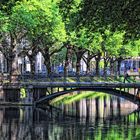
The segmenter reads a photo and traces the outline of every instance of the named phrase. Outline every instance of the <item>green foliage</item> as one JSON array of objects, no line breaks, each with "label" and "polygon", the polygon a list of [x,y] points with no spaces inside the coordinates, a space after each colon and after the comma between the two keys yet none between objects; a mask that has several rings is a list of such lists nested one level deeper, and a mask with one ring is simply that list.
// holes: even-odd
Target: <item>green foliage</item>
[{"label": "green foliage", "polygon": [[63,48],[60,52],[54,54],[51,58],[51,62],[54,64],[59,65],[59,64],[64,62],[65,61],[66,49],[67,48]]},{"label": "green foliage", "polygon": [[65,28],[64,24],[62,21],[61,15],[59,14],[59,10],[57,4],[56,6],[56,1],[52,2],[51,0],[41,0],[43,1],[35,0],[31,0],[29,1],[19,2],[13,9],[12,19],[15,19],[13,24],[13,28],[17,28],[25,30],[28,32],[28,36],[29,36],[32,38],[41,37],[43,42],[51,44],[55,44],[54,43],[59,41],[61,42],[65,41],[66,37]]},{"label": "green foliage", "polygon": [[87,29],[86,28],[82,28],[78,31],[74,31],[70,33],[71,37],[71,45],[82,48],[87,48],[89,43],[89,39]]},{"label": "green foliage", "polygon": [[2,33],[3,32],[7,32],[9,25],[9,19],[7,15],[1,11],[0,12],[0,32]]},{"label": "green foliage", "polygon": [[133,52],[133,56],[140,56],[140,38],[139,40],[135,40],[134,43],[133,50],[132,48]]},{"label": "green foliage", "polygon": [[20,91],[20,97],[21,99],[26,97],[27,95],[25,88],[21,88]]},{"label": "green foliage", "polygon": [[[139,2],[135,1],[122,1],[120,0],[116,1],[109,0],[107,4],[105,0],[64,0],[24,0],[20,1],[14,0],[3,0],[0,4],[1,7],[0,12],[0,31],[2,35],[3,33],[10,34],[14,34],[17,39],[21,34],[25,36],[28,41],[31,42],[37,41],[36,46],[41,48],[42,50],[45,48],[49,48],[50,55],[55,50],[59,50],[62,46],[69,45],[73,46],[75,51],[77,47],[78,48],[89,51],[95,56],[97,53],[102,54],[102,58],[104,58],[106,53],[107,58],[126,58],[134,56],[139,56],[140,54],[139,25],[138,23],[139,19],[139,13],[140,13],[138,8]],[[64,61],[65,53],[65,48],[64,50],[50,59],[59,63],[57,57]],[[131,40],[126,37],[130,36]],[[130,14],[123,14],[127,12]],[[60,57],[57,56],[60,54]],[[133,7],[136,6],[136,8]]]},{"label": "green foliage", "polygon": [[118,54],[124,58],[127,57],[134,57],[139,56],[140,50],[140,40],[133,40],[131,41],[130,41],[123,45],[124,46],[121,48],[119,53],[121,54]]},{"label": "green foliage", "polygon": [[103,51],[105,51],[108,53],[106,54],[110,56],[114,56],[118,57],[119,56],[119,52],[123,45],[124,37],[125,32],[115,31],[117,32],[111,32],[110,30],[106,29],[104,35],[103,46],[103,48],[104,46]]},{"label": "green foliage", "polygon": [[8,14],[12,13],[11,12],[12,7],[15,6],[15,3],[20,0],[1,0],[0,3],[0,10],[4,11]]},{"label": "green foliage", "polygon": [[140,2],[137,0],[112,0],[114,1],[110,0],[106,1],[107,0],[83,0],[82,8],[81,13],[81,17],[83,24],[89,27],[93,30],[97,29],[98,28],[101,30],[106,27],[110,26],[113,32],[119,29],[120,30],[125,30],[126,32],[126,36],[125,34],[126,39],[133,38],[131,37],[139,38],[140,36],[139,32],[140,28],[140,22],[139,24],[140,18]]},{"label": "green foliage", "polygon": [[95,32],[93,33],[92,33],[90,37],[92,38],[91,41],[90,45],[87,47],[88,50],[93,53],[97,53],[102,51],[101,45],[103,41],[103,38],[100,32]]},{"label": "green foliage", "polygon": [[[83,30],[84,26],[82,26],[82,28],[80,29],[78,28],[79,26],[80,18],[79,11],[81,10],[81,6],[82,0],[67,0],[63,1],[63,0],[59,3],[59,6],[60,12],[63,18],[63,20],[65,24],[65,28],[67,36],[67,41],[70,45],[71,43],[74,44],[73,41],[74,40],[78,37],[75,37],[78,35],[75,35],[79,33],[76,32],[80,32],[79,30]],[[82,34],[80,33],[78,34]]]}]

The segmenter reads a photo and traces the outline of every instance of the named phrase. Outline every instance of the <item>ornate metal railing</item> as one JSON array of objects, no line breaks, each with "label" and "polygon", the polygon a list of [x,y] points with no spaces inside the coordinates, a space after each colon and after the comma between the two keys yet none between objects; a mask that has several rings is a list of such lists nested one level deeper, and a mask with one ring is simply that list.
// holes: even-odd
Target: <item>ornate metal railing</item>
[{"label": "ornate metal railing", "polygon": [[65,76],[61,74],[52,74],[48,75],[44,74],[34,74],[28,73],[30,74],[14,75],[10,76],[9,74],[0,74],[0,83],[5,82],[10,82],[11,76],[14,80],[15,78],[17,82],[24,81],[24,82],[33,81],[54,82],[84,82],[101,81],[114,82],[135,82],[140,81],[139,76],[140,75],[132,75],[127,78],[129,79],[125,79],[125,76],[123,75],[118,76],[112,75],[108,75],[105,77],[104,77],[100,75],[98,76],[89,74],[79,75],[69,75]]}]

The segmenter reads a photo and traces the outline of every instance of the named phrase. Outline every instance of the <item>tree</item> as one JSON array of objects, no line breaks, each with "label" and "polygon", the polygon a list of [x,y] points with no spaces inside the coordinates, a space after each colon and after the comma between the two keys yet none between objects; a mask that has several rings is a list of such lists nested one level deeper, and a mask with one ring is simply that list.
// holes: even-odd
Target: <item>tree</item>
[{"label": "tree", "polygon": [[32,0],[23,2],[17,4],[14,8],[15,13],[18,18],[18,25],[19,23],[22,27],[21,28],[27,31],[27,35],[29,40],[32,44],[32,45],[31,49],[35,51],[32,51],[31,58],[35,59],[34,58],[33,56],[35,56],[36,52],[41,51],[44,57],[46,66],[49,74],[51,73],[51,64],[50,59],[51,55],[52,55],[60,50],[61,50],[61,46],[63,45],[63,41],[65,41],[66,36],[64,24],[62,21],[61,15],[59,13],[59,9],[57,5],[57,2],[59,1],[55,1],[47,0],[49,1],[42,0],[44,1],[35,0]]},{"label": "tree", "polygon": [[68,69],[69,65],[72,60],[71,61],[71,57],[73,53],[74,47],[71,43],[71,34],[72,36],[73,32],[75,32],[78,27],[77,21],[78,23],[79,21],[79,12],[81,7],[80,7],[82,0],[64,0],[66,1],[61,1],[59,4],[60,11],[63,18],[64,24],[65,22],[65,26],[67,37],[67,39],[65,43],[65,46],[67,50],[65,58],[64,75],[66,76],[68,73]]},{"label": "tree", "polygon": [[126,59],[128,59],[132,57],[136,57],[139,56],[139,51],[140,53],[139,49],[140,51],[140,41],[138,40],[133,40],[131,41],[125,42],[125,44],[122,44],[124,45],[120,48],[118,56],[116,59],[116,60],[118,63],[117,72],[118,70],[118,75],[120,75],[120,66],[122,61]]},{"label": "tree", "polygon": [[78,31],[75,31],[71,32],[71,43],[73,47],[74,45],[74,51],[76,55],[77,60],[76,61],[76,72],[78,76],[80,73],[81,64],[81,60],[83,55],[86,51],[86,50],[88,47],[90,40],[89,40],[90,38],[88,36],[88,31],[87,29],[83,27],[84,28],[79,28]]},{"label": "tree", "polygon": [[21,28],[20,29],[18,24],[17,26],[16,18],[12,12],[10,15],[7,15],[7,14],[3,12],[3,14],[1,11],[0,15],[0,19],[1,29],[0,27],[1,33],[1,48],[0,48],[6,58],[7,58],[9,66],[9,71],[11,76],[11,81],[15,79],[12,79],[13,77],[13,75],[17,75],[18,73],[18,47],[20,43],[21,40],[25,34],[25,33]]},{"label": "tree", "polygon": [[81,17],[83,24],[90,28],[90,29],[95,30],[97,27],[101,29],[106,28],[109,26],[110,26],[112,31],[121,30],[126,31],[125,35],[126,39],[133,38],[133,37],[138,38],[140,37],[139,31],[140,29],[140,1],[134,0],[107,0],[109,1],[103,0],[83,0],[82,8],[81,13]]},{"label": "tree", "polygon": [[91,36],[91,42],[87,48],[87,50],[92,54],[91,57],[92,55],[95,59],[96,63],[96,68],[95,66],[96,70],[96,74],[98,77],[99,73],[99,63],[101,59],[102,49],[102,45],[103,39],[102,34],[98,31],[91,33],[90,38]]},{"label": "tree", "polygon": [[121,57],[119,56],[119,52],[123,45],[124,37],[125,32],[121,32],[119,31],[113,32],[108,29],[106,29],[103,35],[102,49],[104,61],[104,74],[106,77],[106,72],[107,72],[106,68],[107,68],[109,62],[112,62],[110,63],[111,65],[111,71],[113,67],[112,65],[117,57]]},{"label": "tree", "polygon": [[12,7],[14,7],[17,1],[20,1],[18,0],[1,0],[0,5],[0,10],[1,10],[7,13],[8,14],[12,13],[11,12]]}]

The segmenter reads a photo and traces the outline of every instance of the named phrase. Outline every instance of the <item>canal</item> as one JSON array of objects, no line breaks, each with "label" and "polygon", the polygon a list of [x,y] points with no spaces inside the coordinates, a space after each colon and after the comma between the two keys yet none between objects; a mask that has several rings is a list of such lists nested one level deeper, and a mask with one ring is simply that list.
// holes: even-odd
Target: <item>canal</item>
[{"label": "canal", "polygon": [[41,108],[35,108],[31,106],[19,106],[21,107],[13,106],[0,106],[0,140],[140,140],[140,113],[137,109],[137,106],[130,102],[126,100],[117,97],[102,93],[98,93],[88,92],[88,94],[84,92],[80,93],[74,92],[69,94],[69,96],[65,95],[60,97],[56,99],[51,102],[51,106],[46,105]]}]

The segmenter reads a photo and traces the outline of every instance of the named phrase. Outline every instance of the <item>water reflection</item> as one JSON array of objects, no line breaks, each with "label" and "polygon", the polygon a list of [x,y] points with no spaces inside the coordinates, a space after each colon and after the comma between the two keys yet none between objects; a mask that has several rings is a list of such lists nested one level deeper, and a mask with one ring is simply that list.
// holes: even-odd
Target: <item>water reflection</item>
[{"label": "water reflection", "polygon": [[74,102],[72,104],[64,105],[60,105],[56,107],[47,106],[44,108],[22,107],[16,108],[18,107],[0,107],[0,139],[3,140],[95,140],[110,140],[112,139],[121,140],[128,139],[126,140],[140,139],[140,112],[138,111],[131,113],[135,110],[136,106],[124,100],[121,100],[112,96],[107,97],[106,95],[102,97],[98,97],[93,99],[84,99],[80,101]]},{"label": "water reflection", "polygon": [[[78,95],[79,97],[79,92],[77,95],[77,92],[74,92],[74,98],[78,98],[78,100],[75,100],[70,102],[67,100],[72,100],[67,98],[66,96],[66,102],[64,98],[64,104],[63,102],[61,103],[58,102],[57,105],[54,101],[54,105],[57,107],[61,108],[64,112],[64,114],[67,114],[79,117],[85,117],[90,119],[91,120],[93,118],[105,118],[114,116],[118,117],[119,116],[126,115],[137,109],[137,105],[134,104],[128,101],[121,98],[115,97],[117,96],[112,96],[105,94],[102,93],[100,97],[100,93],[98,96],[94,96],[89,98],[84,98],[79,100]],[[85,92],[81,92],[80,94],[86,94]],[[95,95],[94,94],[92,91],[91,94]],[[69,104],[65,104],[65,102],[67,103]],[[65,96],[64,97],[65,99]]]}]

